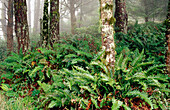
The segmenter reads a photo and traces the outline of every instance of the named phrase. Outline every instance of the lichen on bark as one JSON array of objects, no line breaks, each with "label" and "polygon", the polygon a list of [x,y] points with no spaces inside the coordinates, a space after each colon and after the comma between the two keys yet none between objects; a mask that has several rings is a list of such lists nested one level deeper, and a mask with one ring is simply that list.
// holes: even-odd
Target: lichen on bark
[{"label": "lichen on bark", "polygon": [[114,34],[114,26],[113,28],[115,20],[113,16],[113,0],[99,0],[100,2],[100,13],[101,27],[102,43],[102,49],[105,50],[105,54],[103,56],[106,60],[107,67],[111,70],[114,71],[115,55],[115,51]]}]

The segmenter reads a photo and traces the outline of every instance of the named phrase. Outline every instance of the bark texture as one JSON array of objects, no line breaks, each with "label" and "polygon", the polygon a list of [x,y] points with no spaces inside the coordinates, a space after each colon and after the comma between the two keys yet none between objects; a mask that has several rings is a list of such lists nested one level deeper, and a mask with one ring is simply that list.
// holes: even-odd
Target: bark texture
[{"label": "bark texture", "polygon": [[22,53],[25,54],[26,50],[27,51],[29,47],[29,30],[27,18],[27,9],[26,0],[14,0],[14,5],[15,21],[15,31],[17,39],[18,45],[18,54],[20,51],[20,49],[22,49]]},{"label": "bark texture", "polygon": [[102,49],[105,49],[105,55],[103,56],[106,60],[108,67],[113,71],[114,71],[115,55],[115,50],[114,35],[114,27],[113,27],[115,19],[113,17],[113,0],[100,0],[100,4],[101,18],[101,27],[102,43]]},{"label": "bark texture", "polygon": [[58,41],[59,39],[59,23],[60,19],[59,10],[59,0],[51,0],[50,3],[50,30],[51,28],[50,33],[51,45],[52,47],[53,43]]},{"label": "bark texture", "polygon": [[43,44],[42,45],[43,47],[47,47],[47,46],[49,42],[49,36],[48,31],[49,33],[48,26],[49,26],[48,23],[48,7],[49,3],[48,5],[48,0],[46,0],[44,1],[44,5],[43,18],[43,22],[42,20],[43,24],[43,28],[42,26],[43,30],[42,29],[43,33],[43,36],[42,34],[43,40]]},{"label": "bark texture", "polygon": [[127,33],[127,29],[128,15],[126,9],[126,0],[115,0],[115,8],[116,6],[115,11],[116,24],[115,25],[117,29],[115,29],[116,32],[120,32]]},{"label": "bark texture", "polygon": [[169,75],[170,73],[170,0],[169,1],[168,6],[168,10],[166,22],[167,29],[166,34],[167,43],[167,47],[168,49],[167,50],[166,59],[167,71]]},{"label": "bark texture", "polygon": [[7,48],[9,51],[13,51],[13,0],[9,0],[8,3],[8,19],[7,32]]}]

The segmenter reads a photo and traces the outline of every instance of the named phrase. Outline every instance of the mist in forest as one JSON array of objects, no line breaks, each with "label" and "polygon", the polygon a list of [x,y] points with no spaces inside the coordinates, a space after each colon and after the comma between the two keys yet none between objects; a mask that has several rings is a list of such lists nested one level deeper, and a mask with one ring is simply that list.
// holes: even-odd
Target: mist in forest
[{"label": "mist in forest", "polygon": [[[99,23],[99,4],[98,0],[75,0],[74,3],[74,7],[75,13],[74,11],[74,16],[71,16],[71,12],[72,10],[70,7],[70,0],[60,0],[60,32],[64,32],[71,33],[71,22],[75,22],[76,24],[76,28],[80,28],[87,27],[93,25],[98,25]],[[138,21],[139,23],[143,23],[149,20],[149,21],[156,22],[162,22],[165,18],[167,7],[168,0],[148,0],[146,4],[146,0],[128,0],[126,4],[128,15],[128,24],[132,24]],[[30,33],[33,34],[39,34],[40,32],[40,20],[43,16],[43,12],[44,0],[27,0],[27,13]],[[2,39],[5,39],[6,34],[7,16],[7,8],[8,4],[6,0],[1,0],[0,3],[0,9],[1,7],[0,14],[0,35]],[[71,21],[71,17],[73,17],[75,21]]]}]

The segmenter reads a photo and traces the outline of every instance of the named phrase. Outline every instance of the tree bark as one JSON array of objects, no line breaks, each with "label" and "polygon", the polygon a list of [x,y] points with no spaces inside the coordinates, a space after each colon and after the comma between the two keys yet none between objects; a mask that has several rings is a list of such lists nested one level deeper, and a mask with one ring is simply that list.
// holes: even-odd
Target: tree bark
[{"label": "tree bark", "polygon": [[59,0],[51,0],[50,3],[50,33],[51,45],[52,47],[53,43],[57,42],[59,39],[59,23],[60,19],[59,10]]},{"label": "tree bark", "polygon": [[114,30],[117,32],[120,32],[127,33],[127,29],[128,15],[126,9],[126,1],[124,0],[115,0],[115,6],[116,6],[115,10],[115,14],[116,22],[115,27],[118,28]]},{"label": "tree bark", "polygon": [[102,43],[102,49],[105,50],[105,55],[103,55],[103,58],[105,58],[107,63],[108,68],[113,72],[114,72],[115,55],[115,51],[114,34],[114,29],[113,24],[114,26],[113,10],[113,0],[100,0],[100,4],[101,24],[102,22],[101,27]]},{"label": "tree bark", "polygon": [[167,69],[167,73],[170,74],[170,0],[169,1],[168,6],[168,10],[166,22],[167,31],[166,32],[167,46],[168,47],[166,55],[166,61]]},{"label": "tree bark", "polygon": [[27,18],[27,9],[26,0],[14,0],[14,5],[15,21],[15,31],[17,39],[18,45],[18,53],[20,53],[20,49],[22,49],[22,53],[25,54],[29,47],[29,30]]},{"label": "tree bark", "polygon": [[7,48],[9,52],[10,50],[9,55],[12,50],[13,52],[13,0],[9,0],[8,3],[8,19],[7,32]]},{"label": "tree bark", "polygon": [[48,23],[48,0],[46,0],[44,1],[44,5],[43,18],[43,22],[42,20],[43,24],[43,31],[42,29],[43,33],[43,36],[42,34],[43,40],[42,44],[43,42],[42,46],[44,47],[48,47],[47,46],[49,42],[49,36],[48,31],[49,33],[48,26],[49,26]]}]

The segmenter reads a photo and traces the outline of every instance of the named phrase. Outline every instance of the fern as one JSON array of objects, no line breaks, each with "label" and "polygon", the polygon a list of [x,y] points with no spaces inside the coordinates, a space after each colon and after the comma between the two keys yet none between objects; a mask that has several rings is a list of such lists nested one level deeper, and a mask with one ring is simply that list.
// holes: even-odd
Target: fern
[{"label": "fern", "polygon": [[144,52],[144,49],[143,49],[140,55],[133,60],[131,64],[131,66],[135,67],[133,66],[135,66],[142,60]]},{"label": "fern", "polygon": [[139,91],[138,91],[134,90],[136,91],[131,91],[126,94],[128,96],[136,96],[140,97],[140,98],[145,100],[145,102],[147,102],[151,107],[151,109],[153,109],[153,105],[151,100],[150,99],[149,97],[148,99],[148,95],[146,93],[142,92],[142,93]]}]

